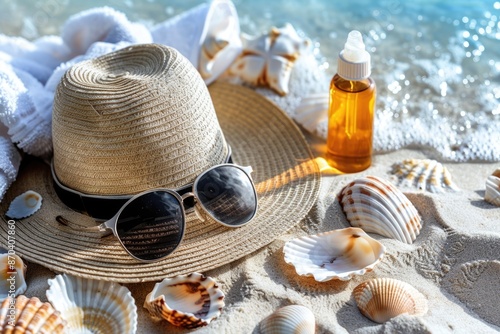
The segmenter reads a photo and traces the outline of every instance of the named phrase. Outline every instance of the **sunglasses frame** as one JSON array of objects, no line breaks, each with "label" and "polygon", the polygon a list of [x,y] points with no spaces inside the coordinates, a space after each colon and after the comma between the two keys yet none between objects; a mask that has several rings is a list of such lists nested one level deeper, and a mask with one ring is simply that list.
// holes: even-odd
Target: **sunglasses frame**
[{"label": "sunglasses frame", "polygon": [[[180,245],[184,237],[185,232],[186,228],[186,216],[184,208],[183,201],[182,197],[174,191],[164,188],[157,188],[155,189],[147,190],[137,194],[128,200],[112,218],[104,222],[98,226],[99,232],[109,232],[110,229],[117,240],[121,243],[120,244],[125,251],[132,257],[137,260],[145,263],[149,263],[158,261],[168,256],[176,250]],[[138,198],[147,194],[154,192],[158,192],[160,191],[165,192],[170,194],[174,196],[178,202],[181,209],[182,217],[181,215],[182,223],[182,232],[179,243],[175,247],[172,251],[165,255],[159,258],[150,260],[144,259],[139,258],[132,254],[123,243],[121,239],[118,234],[117,229],[118,219],[125,208],[132,202]]]},{"label": "sunglasses frame", "polygon": [[[258,198],[254,183],[250,174],[253,170],[251,166],[247,166],[245,167],[230,163],[225,163],[213,166],[197,176],[192,186],[192,191],[184,194],[181,196],[174,190],[166,188],[157,188],[144,191],[135,195],[125,202],[113,217],[99,225],[98,228],[100,232],[107,232],[111,230],[113,234],[119,241],[122,247],[129,255],[138,260],[145,263],[149,263],[159,261],[167,257],[177,249],[180,245],[184,236],[186,228],[186,211],[184,207],[184,199],[194,196],[195,202],[194,210],[198,218],[203,221],[205,220],[197,210],[196,204],[199,204],[209,217],[218,223],[227,227],[236,228],[246,225],[254,218],[258,210]],[[138,258],[127,249],[118,235],[117,229],[118,219],[125,208],[132,202],[138,198],[152,192],[158,192],[160,191],[168,193],[174,196],[177,200],[181,208],[182,216],[182,234],[179,242],[172,251],[166,255],[159,258],[150,260]],[[207,173],[214,169],[218,168],[227,166],[241,170],[248,177],[251,184],[255,201],[255,207],[251,216],[245,223],[238,225],[229,225],[212,216],[212,215],[199,198],[196,189],[199,180]]]}]

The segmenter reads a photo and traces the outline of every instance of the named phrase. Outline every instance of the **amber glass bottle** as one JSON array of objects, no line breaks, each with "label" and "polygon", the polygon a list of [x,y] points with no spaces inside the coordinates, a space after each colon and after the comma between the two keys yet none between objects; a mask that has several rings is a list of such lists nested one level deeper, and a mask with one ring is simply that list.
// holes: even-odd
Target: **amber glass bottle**
[{"label": "amber glass bottle", "polygon": [[327,160],[330,166],[344,173],[352,173],[362,171],[371,165],[372,156],[373,128],[376,94],[376,87],[374,82],[369,76],[371,72],[369,55],[364,49],[361,33],[354,31],[349,34],[345,49],[339,54],[339,64],[337,74],[333,77],[330,87],[329,115],[327,145]]}]

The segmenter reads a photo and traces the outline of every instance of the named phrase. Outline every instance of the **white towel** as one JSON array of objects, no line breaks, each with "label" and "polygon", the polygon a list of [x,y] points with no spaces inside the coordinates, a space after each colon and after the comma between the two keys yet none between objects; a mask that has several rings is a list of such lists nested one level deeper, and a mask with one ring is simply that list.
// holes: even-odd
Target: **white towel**
[{"label": "white towel", "polygon": [[70,51],[61,38],[57,36],[46,36],[32,42],[20,37],[11,37],[0,34],[0,51],[12,56],[12,58],[19,58],[31,61],[53,70],[62,62],[71,59]]},{"label": "white towel", "polygon": [[13,67],[9,64],[4,62],[0,64],[0,120],[8,129],[8,134],[11,138],[12,142],[29,154],[45,158],[49,157],[52,151],[51,128],[51,112],[53,97],[53,93],[47,91],[37,79],[27,72]]},{"label": "white towel", "polygon": [[240,37],[240,30],[239,19],[233,3],[229,0],[213,0],[206,3],[201,4],[153,27],[151,33],[154,42],[176,48],[180,53],[186,57],[201,74],[207,85],[216,80],[233,62],[242,51],[242,43]]},{"label": "white towel", "polygon": [[21,156],[13,144],[10,139],[4,136],[0,136],[0,157],[2,157],[0,160],[0,202],[1,202],[6,191],[11,184],[15,181],[18,171],[21,160]]},{"label": "white towel", "polygon": [[152,43],[152,38],[148,29],[140,24],[130,22],[123,13],[117,11],[109,7],[100,7],[81,12],[70,17],[63,26],[62,37],[64,41],[72,51],[73,56],[84,54],[93,43],[101,41],[109,43],[128,42],[132,44],[143,43]]}]

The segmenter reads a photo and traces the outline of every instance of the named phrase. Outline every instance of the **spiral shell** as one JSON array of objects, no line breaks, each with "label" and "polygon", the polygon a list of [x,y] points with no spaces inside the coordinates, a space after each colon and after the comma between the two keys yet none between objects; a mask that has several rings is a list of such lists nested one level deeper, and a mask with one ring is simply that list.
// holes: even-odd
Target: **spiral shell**
[{"label": "spiral shell", "polygon": [[372,270],[377,263],[381,260],[385,252],[385,248],[381,243],[367,235],[364,231],[358,228],[351,227],[298,238],[289,241],[284,245],[285,262],[294,265],[298,275],[313,276],[316,281],[323,282],[333,279],[348,280],[355,275],[362,275]]},{"label": "spiral shell", "polygon": [[399,280],[388,278],[377,278],[361,283],[354,289],[353,294],[359,309],[364,316],[378,323],[383,323],[392,318],[405,313],[418,316],[426,313],[428,309],[427,300],[421,293],[409,284]]},{"label": "spiral shell", "polygon": [[136,332],[137,326],[137,309],[133,298],[130,291],[125,287],[113,282],[109,282],[86,279],[79,277],[75,277],[64,274],[48,280],[50,288],[46,293],[48,299],[61,314],[61,315],[67,322],[68,333],[121,334],[132,334]]},{"label": "spiral shell", "polygon": [[298,305],[288,305],[277,310],[266,318],[260,323],[259,330],[259,334],[281,334],[290,333],[311,334],[315,334],[315,319],[314,315],[310,309],[304,306]]},{"label": "spiral shell", "polygon": [[207,325],[219,316],[224,305],[224,294],[218,287],[215,281],[211,278],[198,273],[193,273],[185,276],[183,275],[172,278],[165,278],[162,282],[156,283],[154,289],[147,295],[144,305],[154,320],[158,320],[163,319],[174,325],[189,328],[194,328]]},{"label": "spiral shell", "polygon": [[2,303],[0,307],[0,334],[13,333],[28,333],[32,334],[39,333],[48,333],[53,334],[64,333],[65,327],[65,322],[60,315],[60,313],[54,309],[50,303],[42,303],[37,297],[28,298],[23,295],[19,295],[16,299],[6,298]]},{"label": "spiral shell", "polygon": [[488,202],[494,205],[499,206],[500,206],[500,168],[494,171],[493,174],[488,177],[486,181],[484,199]]},{"label": "spiral shell", "polygon": [[368,232],[372,232],[410,244],[415,240],[421,229],[422,225],[421,218],[416,209],[406,196],[392,184],[378,177],[372,176],[368,176],[357,179],[346,186],[342,189],[338,197],[340,203],[349,223],[353,226],[359,227]]},{"label": "spiral shell", "polygon": [[399,184],[405,187],[415,187],[420,190],[427,191],[434,193],[442,193],[445,189],[449,189],[453,191],[458,191],[459,189],[453,181],[447,168],[435,160],[427,159],[405,159],[400,163],[394,164],[393,167],[392,173],[399,177],[400,181]]},{"label": "spiral shell", "polygon": [[42,204],[42,196],[36,192],[31,190],[29,190],[24,193],[18,196],[11,202],[9,207],[6,213],[6,216],[13,219],[20,219],[25,218],[30,216],[40,209]]}]

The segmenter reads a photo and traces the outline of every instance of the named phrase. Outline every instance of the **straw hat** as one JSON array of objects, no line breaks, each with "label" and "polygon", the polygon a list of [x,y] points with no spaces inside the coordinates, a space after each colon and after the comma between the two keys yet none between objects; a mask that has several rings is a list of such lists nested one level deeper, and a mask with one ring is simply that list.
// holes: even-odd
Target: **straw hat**
[{"label": "straw hat", "polygon": [[[131,194],[154,187],[178,188],[193,181],[200,172],[225,160],[229,143],[234,163],[244,166],[252,166],[259,202],[258,212],[250,224],[237,228],[229,228],[209,220],[201,222],[193,212],[186,216],[186,232],[180,247],[165,259],[152,263],[138,263],[125,252],[115,237],[104,237],[88,228],[97,225],[93,218],[70,209],[63,204],[53,189],[50,166],[39,160],[27,157],[22,165],[17,179],[5,196],[0,208],[4,213],[13,198],[30,188],[43,196],[42,208],[32,216],[15,224],[16,253],[25,259],[57,271],[79,276],[128,283],[160,280],[166,277],[198,271],[203,272],[238,259],[268,244],[303,219],[317,199],[320,185],[320,173],[302,133],[283,111],[262,96],[247,88],[226,83],[214,83],[208,89],[194,67],[174,49],[154,44],[133,46],[75,66],[63,78],[55,96],[53,116],[54,170],[61,182],[73,189],[90,194]],[[0,244],[7,246],[8,224],[0,224]]]}]

